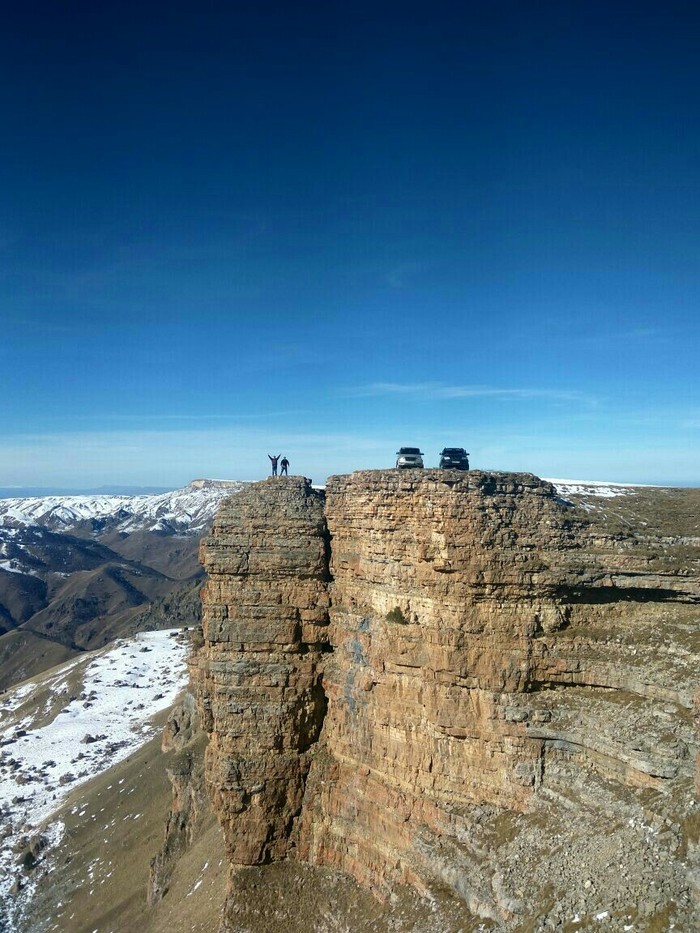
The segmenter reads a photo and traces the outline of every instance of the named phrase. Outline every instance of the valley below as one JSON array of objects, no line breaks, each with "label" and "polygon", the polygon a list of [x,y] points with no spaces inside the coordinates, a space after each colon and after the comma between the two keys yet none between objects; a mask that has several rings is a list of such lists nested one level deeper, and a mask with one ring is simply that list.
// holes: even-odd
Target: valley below
[{"label": "valley below", "polygon": [[108,495],[56,496],[20,499],[0,499],[0,690],[86,651],[100,647],[120,636],[142,631],[198,623],[200,612],[199,590],[203,575],[197,556],[200,534],[210,522],[222,499],[243,487],[242,483],[196,480],[183,489],[158,495]]}]

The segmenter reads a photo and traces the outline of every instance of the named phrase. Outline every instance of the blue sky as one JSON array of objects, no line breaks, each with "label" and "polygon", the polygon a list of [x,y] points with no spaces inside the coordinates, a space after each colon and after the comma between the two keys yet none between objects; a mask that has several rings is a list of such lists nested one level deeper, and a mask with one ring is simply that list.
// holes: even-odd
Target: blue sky
[{"label": "blue sky", "polygon": [[288,455],[292,470],[321,481],[330,473],[391,466],[398,445],[420,445],[430,466],[443,446],[466,446],[475,468],[531,471],[541,476],[700,485],[700,406],[697,371],[700,283],[700,12],[690,3],[596,3],[268,4],[206,3],[87,4],[11,3],[0,39],[3,144],[0,154],[0,486],[182,485],[195,476],[253,479],[266,475],[267,453]]}]

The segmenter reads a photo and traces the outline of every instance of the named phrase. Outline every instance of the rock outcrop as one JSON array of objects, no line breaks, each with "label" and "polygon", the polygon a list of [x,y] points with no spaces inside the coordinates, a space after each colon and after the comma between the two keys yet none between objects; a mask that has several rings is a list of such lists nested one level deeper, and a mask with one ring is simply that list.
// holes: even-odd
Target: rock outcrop
[{"label": "rock outcrop", "polygon": [[205,773],[233,867],[293,858],[346,871],[383,898],[401,883],[427,894],[462,899],[465,912],[510,929],[539,920],[553,928],[606,911],[622,925],[664,917],[689,930],[697,918],[691,900],[697,879],[693,698],[698,677],[698,602],[697,545],[686,563],[633,535],[611,534],[557,496],[554,487],[528,474],[375,471],[330,478],[324,497],[299,477],[272,479],[248,488],[224,504],[200,553],[209,578],[203,593],[203,644],[192,660],[192,682],[209,740]]},{"label": "rock outcrop", "polygon": [[218,513],[210,535],[202,541],[202,557],[209,577],[203,591],[203,646],[195,658],[195,681],[204,726],[210,736],[206,759],[206,776],[214,795],[214,805],[223,825],[228,857],[233,864],[249,865],[280,859],[288,856],[293,820],[300,814],[312,748],[317,743],[327,706],[321,682],[321,662],[328,645],[328,539],[321,496],[304,480],[292,478],[283,481],[269,480],[228,499]]},{"label": "rock outcrop", "polygon": [[204,751],[206,747],[206,735],[201,728],[197,714],[193,695],[188,693],[183,700],[171,713],[163,735],[162,748],[163,753],[173,752],[166,770],[172,787],[172,806],[165,823],[163,843],[159,852],[151,859],[147,892],[147,904],[152,907],[158,904],[167,893],[177,862],[202,830],[211,811],[204,781]]}]

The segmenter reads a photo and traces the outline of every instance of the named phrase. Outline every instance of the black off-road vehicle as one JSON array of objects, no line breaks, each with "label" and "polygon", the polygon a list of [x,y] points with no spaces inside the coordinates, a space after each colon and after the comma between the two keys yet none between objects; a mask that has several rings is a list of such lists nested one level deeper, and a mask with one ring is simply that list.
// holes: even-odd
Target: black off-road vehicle
[{"label": "black off-road vehicle", "polygon": [[469,470],[469,465],[468,454],[464,448],[444,448],[440,454],[439,468],[446,469]]}]

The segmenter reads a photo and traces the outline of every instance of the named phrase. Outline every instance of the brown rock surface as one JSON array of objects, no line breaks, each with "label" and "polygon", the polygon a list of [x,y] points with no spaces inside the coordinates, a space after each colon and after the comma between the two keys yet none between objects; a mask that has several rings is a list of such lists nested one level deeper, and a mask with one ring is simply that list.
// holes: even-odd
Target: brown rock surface
[{"label": "brown rock surface", "polygon": [[610,526],[557,497],[554,487],[528,474],[426,472],[365,472],[329,479],[324,521],[323,498],[298,478],[267,480],[226,501],[201,552],[209,578],[203,594],[204,643],[192,662],[193,681],[209,740],[207,776],[233,865],[251,865],[292,857],[348,872],[383,898],[402,882],[435,899],[462,900],[467,930],[471,912],[505,929],[563,929],[566,923],[595,924],[596,912],[607,912],[611,927],[692,929],[698,918],[691,901],[697,880],[697,804],[694,800],[693,696],[698,681],[698,544],[691,538],[667,541],[648,526],[643,537]]},{"label": "brown rock surface", "polygon": [[222,823],[229,859],[234,864],[250,865],[283,858],[288,854],[293,821],[300,812],[310,757],[308,752],[317,741],[326,709],[319,664],[328,642],[327,539],[322,497],[302,478],[291,477],[257,484],[226,500],[215,520],[210,536],[202,540],[201,557],[209,578],[203,590],[203,645],[193,660],[195,685],[200,701],[203,723],[210,736],[206,759],[206,778],[213,791],[215,809]]},{"label": "brown rock surface", "polygon": [[176,752],[170,757],[166,770],[172,789],[172,805],[165,824],[163,843],[158,853],[151,859],[147,892],[147,902],[150,907],[157,905],[167,893],[177,864],[186,850],[191,847],[196,837],[202,834],[207,822],[207,816],[211,821],[211,810],[204,780],[204,750],[206,746],[206,737],[199,724],[193,695],[187,693],[181,703],[172,710],[165,728],[162,743],[162,752]]}]

